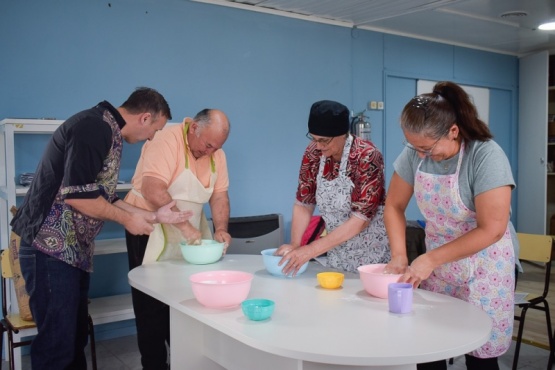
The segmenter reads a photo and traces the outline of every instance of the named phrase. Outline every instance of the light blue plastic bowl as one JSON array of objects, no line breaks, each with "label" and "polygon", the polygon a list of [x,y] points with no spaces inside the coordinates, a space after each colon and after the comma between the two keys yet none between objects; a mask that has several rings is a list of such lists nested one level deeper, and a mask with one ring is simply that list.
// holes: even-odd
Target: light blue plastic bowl
[{"label": "light blue plastic bowl", "polygon": [[275,305],[274,301],[267,299],[249,299],[242,302],[241,306],[244,314],[247,318],[254,321],[258,321],[265,320],[271,317],[274,311]]},{"label": "light blue plastic bowl", "polygon": [[[282,271],[283,267],[287,264],[285,263],[280,266],[278,264],[282,258],[282,256],[275,256],[273,255],[278,248],[272,248],[270,249],[266,249],[261,251],[262,256],[263,258],[263,262],[267,271],[271,274],[275,276],[285,277],[286,276]],[[302,265],[296,275],[297,276],[303,273],[307,269],[308,263],[307,261],[306,263]],[[293,277],[290,273],[287,277]]]},{"label": "light blue plastic bowl", "polygon": [[180,244],[182,255],[186,261],[192,264],[209,264],[217,262],[222,257],[224,248],[224,243],[221,243],[214,240],[203,239],[201,245],[190,245],[183,243]]}]

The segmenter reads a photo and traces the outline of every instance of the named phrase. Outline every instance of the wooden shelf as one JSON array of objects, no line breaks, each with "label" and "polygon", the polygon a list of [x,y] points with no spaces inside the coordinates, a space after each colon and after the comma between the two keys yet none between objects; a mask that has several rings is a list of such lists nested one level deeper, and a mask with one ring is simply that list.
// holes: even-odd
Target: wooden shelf
[{"label": "wooden shelf", "polygon": [[[93,321],[94,325],[98,325],[103,324],[133,319],[135,318],[132,303],[131,293],[125,294],[95,298],[91,299],[89,305],[88,309]],[[19,337],[33,336],[37,334],[37,329],[37,327],[20,330]]]},{"label": "wooden shelf", "polygon": [[116,322],[135,318],[132,303],[131,293],[119,295],[102,297],[91,299],[89,306],[89,313],[91,316],[95,325]]}]

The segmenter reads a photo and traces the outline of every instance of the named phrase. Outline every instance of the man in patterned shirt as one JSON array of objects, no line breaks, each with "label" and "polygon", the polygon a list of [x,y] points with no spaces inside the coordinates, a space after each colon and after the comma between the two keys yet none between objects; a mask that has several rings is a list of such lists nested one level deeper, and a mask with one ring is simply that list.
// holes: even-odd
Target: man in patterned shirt
[{"label": "man in patterned shirt", "polygon": [[13,232],[22,238],[19,253],[21,269],[30,298],[30,308],[39,332],[31,345],[31,360],[33,369],[87,369],[84,349],[87,342],[88,295],[90,275],[93,269],[94,239],[100,231],[105,220],[115,221],[138,234],[150,234],[155,222],[181,223],[191,216],[186,212],[172,212],[173,202],[154,212],[135,207],[117,198],[116,189],[124,140],[131,143],[152,139],[157,131],[162,129],[171,117],[170,108],[162,95],[150,88],[140,88],[133,92],[121,107],[116,108],[106,101],[70,117],[54,133],[38,166],[33,180],[22,204],[11,223]]}]

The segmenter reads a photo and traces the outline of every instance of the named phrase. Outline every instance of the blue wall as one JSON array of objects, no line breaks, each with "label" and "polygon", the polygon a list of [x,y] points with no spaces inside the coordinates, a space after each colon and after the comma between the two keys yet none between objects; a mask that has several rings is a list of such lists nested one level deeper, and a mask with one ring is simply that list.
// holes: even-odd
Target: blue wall
[{"label": "blue wall", "polygon": [[[357,29],[347,28],[183,0],[48,0],[0,1],[0,117],[52,117],[63,119],[104,99],[119,106],[136,86],[155,87],[167,97],[176,123],[206,107],[221,108],[229,115],[232,125],[231,135],[224,147],[228,157],[232,217],[281,212],[289,230],[300,159],[307,142],[305,137],[309,107],[315,100],[330,99],[341,101],[356,112],[363,110],[371,100],[385,102],[385,110],[367,112],[372,124],[372,139],[385,154],[387,177],[391,176],[391,164],[401,149],[402,135],[397,122],[401,108],[416,92],[416,79],[449,80],[492,89],[490,107],[490,123],[495,136],[510,158],[516,178],[516,149],[518,61],[515,57]],[[124,255],[98,257],[90,295],[115,294],[129,289],[126,280],[127,264]],[[125,147],[121,176],[127,180],[132,176],[140,145]],[[39,152],[18,159],[19,172],[33,171]],[[103,236],[123,236],[120,226],[108,225]],[[417,210],[410,209],[409,218],[418,218]],[[108,285],[106,276],[118,276]]]}]

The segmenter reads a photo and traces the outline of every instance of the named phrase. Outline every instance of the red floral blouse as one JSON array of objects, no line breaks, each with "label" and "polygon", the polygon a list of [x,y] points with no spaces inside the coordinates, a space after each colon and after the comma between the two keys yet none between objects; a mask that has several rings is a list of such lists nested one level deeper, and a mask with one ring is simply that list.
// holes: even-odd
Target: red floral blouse
[{"label": "red floral blouse", "polygon": [[[370,142],[354,137],[349,154],[346,171],[354,185],[351,197],[351,207],[353,212],[365,217],[369,220],[375,215],[377,208],[385,203],[385,194],[384,165],[382,153]],[[296,195],[296,200],[303,204],[316,205],[316,199],[317,177],[320,163],[321,151],[316,148],[316,144],[312,142],[306,147],[299,174],[299,182]],[[326,160],[323,172],[323,177],[328,180],[333,180],[338,176],[340,164],[329,157]]]}]

